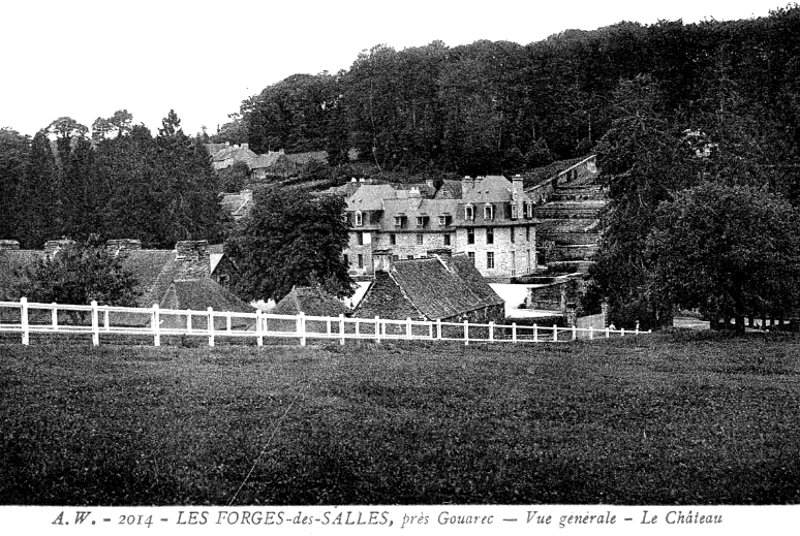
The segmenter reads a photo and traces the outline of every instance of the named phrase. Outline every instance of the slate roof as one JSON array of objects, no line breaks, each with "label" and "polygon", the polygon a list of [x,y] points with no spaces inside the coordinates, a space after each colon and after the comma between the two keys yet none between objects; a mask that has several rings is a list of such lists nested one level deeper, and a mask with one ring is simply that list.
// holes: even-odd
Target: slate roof
[{"label": "slate roof", "polygon": [[227,160],[232,160],[236,162],[240,161],[245,162],[248,166],[252,166],[257,157],[256,153],[249,149],[249,147],[230,146],[217,152],[211,158],[212,162],[223,162]]},{"label": "slate roof", "polygon": [[[189,279],[180,279],[180,269],[175,250],[133,250],[125,252],[121,258],[122,267],[131,272],[137,280],[140,293],[136,301],[139,307],[150,307],[156,303],[163,308],[206,310],[209,306],[220,311],[253,312],[253,308],[208,277]],[[12,291],[15,285],[24,274],[25,267],[33,265],[44,256],[44,251],[35,250],[0,251],[0,297],[17,300],[19,296],[14,295]],[[115,322],[130,325],[141,325],[148,321],[144,315],[120,314]]]},{"label": "slate roof", "polygon": [[498,305],[502,306],[504,302],[491,288],[464,253],[450,257],[442,256],[394,261],[390,273],[378,272],[374,282],[353,316],[392,318],[421,317],[431,320],[451,318],[467,312]]},{"label": "slate roof", "polygon": [[439,226],[439,215],[451,215],[454,222],[458,208],[458,199],[429,199],[416,197],[401,199],[385,199],[383,216],[381,220],[381,226],[383,231],[393,231],[395,227],[394,220],[395,216],[403,215],[407,218],[406,229],[417,229],[417,217],[428,216],[428,224],[424,229],[431,230],[453,228]]},{"label": "slate roof", "polygon": [[282,158],[288,156],[281,152],[268,152],[270,153],[261,154],[256,157],[251,166],[252,169],[268,168],[273,166]]},{"label": "slate roof", "polygon": [[342,302],[335,297],[317,287],[294,287],[291,292],[282,299],[271,312],[277,314],[295,315],[302,312],[306,315],[335,317],[349,312]]},{"label": "slate roof", "polygon": [[383,210],[383,203],[385,199],[395,199],[401,196],[407,197],[408,191],[404,190],[399,191],[389,184],[363,184],[346,200],[347,204],[347,210],[376,211]]},{"label": "slate roof", "polygon": [[490,202],[494,203],[511,201],[511,192],[512,182],[500,175],[491,175],[489,176],[475,178],[474,182],[470,181],[466,181],[462,185],[462,203],[485,203]]},{"label": "slate roof", "polygon": [[307,164],[311,162],[317,162],[327,164],[328,160],[328,153],[325,151],[313,151],[315,152],[310,152],[290,154],[285,155],[289,160],[299,166]]}]

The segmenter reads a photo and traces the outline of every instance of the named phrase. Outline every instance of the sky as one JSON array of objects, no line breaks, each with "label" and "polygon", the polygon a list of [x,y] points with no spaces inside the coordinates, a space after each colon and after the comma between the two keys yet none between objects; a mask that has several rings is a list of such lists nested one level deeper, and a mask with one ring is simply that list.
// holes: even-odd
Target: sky
[{"label": "sky", "polygon": [[452,47],[484,39],[531,43],[568,29],[591,30],[626,20],[650,25],[660,20],[682,20],[687,23],[713,19],[718,21],[766,16],[773,9],[787,6],[779,0],[675,0],[661,2],[605,0],[517,1],[508,0],[445,2],[430,0],[363,1],[251,0],[159,0],[115,1],[77,0],[9,1],[2,11],[0,37],[3,47],[0,89],[0,125],[31,135],[60,116],[69,116],[90,127],[97,117],[108,117],[121,108],[133,113],[134,123],[143,123],[155,133],[170,109],[176,110],[186,134],[196,134],[204,125],[212,135],[248,97],[293,74],[331,72],[348,69],[361,51],[381,43],[399,50],[440,40]]}]

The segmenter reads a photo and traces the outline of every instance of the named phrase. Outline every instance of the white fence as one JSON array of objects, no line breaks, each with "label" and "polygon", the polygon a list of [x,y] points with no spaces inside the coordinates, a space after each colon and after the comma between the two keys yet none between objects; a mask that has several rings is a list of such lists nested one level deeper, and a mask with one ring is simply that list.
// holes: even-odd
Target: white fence
[{"label": "white fence", "polygon": [[298,339],[301,346],[311,339],[337,340],[343,345],[347,339],[370,340],[379,343],[384,340],[424,340],[461,341],[465,344],[503,342],[516,343],[563,342],[579,339],[605,338],[641,334],[637,326],[635,330],[586,328],[488,323],[487,324],[432,321],[353,318],[344,316],[332,317],[266,314],[260,311],[248,313],[213,311],[160,309],[158,305],[148,308],[136,308],[98,305],[95,301],[90,305],[74,305],[30,303],[24,297],[18,302],[0,302],[0,333],[20,333],[22,344],[29,345],[31,334],[84,334],[91,337],[93,346],[99,346],[102,335],[127,335],[152,337],[154,346],[160,346],[162,337],[174,336],[207,338],[209,346],[214,346],[217,338],[253,338],[260,347],[266,338],[283,338]]}]

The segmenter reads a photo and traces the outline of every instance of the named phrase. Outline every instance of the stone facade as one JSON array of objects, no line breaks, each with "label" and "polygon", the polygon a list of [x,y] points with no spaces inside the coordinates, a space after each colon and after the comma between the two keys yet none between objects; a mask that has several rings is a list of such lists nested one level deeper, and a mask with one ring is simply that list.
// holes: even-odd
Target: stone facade
[{"label": "stone facade", "polygon": [[206,278],[210,276],[210,252],[209,245],[207,240],[189,240],[176,242],[176,260],[178,271],[175,280]]},{"label": "stone facade", "polygon": [[533,273],[537,267],[536,248],[536,233],[533,216],[533,202],[523,193],[521,176],[510,181],[502,176],[463,178],[459,196],[438,197],[424,189],[397,190],[386,185],[365,185],[347,198],[347,214],[350,231],[348,247],[345,253],[352,276],[372,276],[372,255],[375,250],[389,249],[396,260],[426,257],[429,249],[449,248],[453,253],[467,253],[483,276],[494,281],[507,281],[512,278]]}]

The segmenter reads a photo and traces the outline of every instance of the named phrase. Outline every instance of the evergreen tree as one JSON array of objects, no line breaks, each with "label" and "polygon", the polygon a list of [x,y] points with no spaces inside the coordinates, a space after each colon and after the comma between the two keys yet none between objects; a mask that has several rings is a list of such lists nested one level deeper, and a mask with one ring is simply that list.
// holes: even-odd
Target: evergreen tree
[{"label": "evergreen tree", "polygon": [[46,132],[43,130],[36,133],[31,143],[30,157],[26,171],[18,185],[16,200],[18,217],[16,223],[16,235],[24,248],[41,248],[45,241],[59,236],[60,224],[57,218],[57,192],[56,183],[57,179],[55,158]]},{"label": "evergreen tree", "polygon": [[25,177],[30,148],[30,139],[9,128],[1,128],[0,133],[0,238],[16,238],[17,218],[20,207],[17,198],[21,183]]}]

